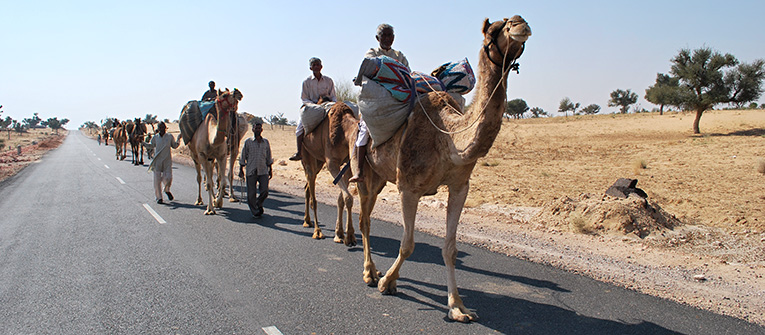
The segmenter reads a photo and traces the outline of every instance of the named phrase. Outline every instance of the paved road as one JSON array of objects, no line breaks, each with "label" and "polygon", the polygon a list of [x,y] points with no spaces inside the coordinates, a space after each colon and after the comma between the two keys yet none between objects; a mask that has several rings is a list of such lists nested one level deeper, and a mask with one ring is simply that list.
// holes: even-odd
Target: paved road
[{"label": "paved road", "polygon": [[[490,333],[547,334],[765,334],[763,327],[611,286],[556,269],[511,258],[466,245],[459,245],[458,281],[464,301],[482,317],[479,323],[463,324],[446,321],[445,277],[440,252],[441,238],[417,233],[415,253],[404,266],[397,296],[384,296],[361,282],[362,247],[347,248],[332,242],[334,208],[321,205],[320,216],[329,239],[317,241],[310,238],[312,230],[302,227],[302,199],[276,192],[266,201],[267,213],[261,219],[253,220],[245,204],[226,203],[217,216],[203,216],[203,208],[192,205],[197,194],[193,168],[177,165],[174,171],[174,202],[160,206],[153,202],[152,177],[145,168],[114,160],[114,147],[101,145],[77,132],[72,132],[63,145],[0,186],[0,334],[178,333],[183,334],[311,334],[486,334]],[[396,257],[401,228],[388,222],[372,221],[373,253],[379,268],[387,269]]]}]

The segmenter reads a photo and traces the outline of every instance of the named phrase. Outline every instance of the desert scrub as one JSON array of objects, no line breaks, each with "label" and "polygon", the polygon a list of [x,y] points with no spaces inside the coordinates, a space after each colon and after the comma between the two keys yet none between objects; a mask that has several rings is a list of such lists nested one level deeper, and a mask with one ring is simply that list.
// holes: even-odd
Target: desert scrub
[{"label": "desert scrub", "polygon": [[765,174],[765,159],[759,159],[756,164],[756,169],[758,173]]},{"label": "desert scrub", "polygon": [[639,174],[640,170],[646,169],[647,167],[647,163],[645,160],[641,159],[635,159],[632,164],[633,171],[635,175]]}]

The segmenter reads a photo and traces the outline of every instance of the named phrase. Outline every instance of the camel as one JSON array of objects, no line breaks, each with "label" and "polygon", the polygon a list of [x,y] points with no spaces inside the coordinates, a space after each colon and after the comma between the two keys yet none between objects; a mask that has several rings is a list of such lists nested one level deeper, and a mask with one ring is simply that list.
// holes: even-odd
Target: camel
[{"label": "camel", "polygon": [[126,156],[128,137],[126,128],[128,124],[124,121],[117,125],[112,134],[113,141],[115,146],[117,160],[125,160]]},{"label": "camel", "polygon": [[[142,141],[144,140],[144,136],[146,132],[146,125],[142,123],[140,118],[135,118],[132,129],[130,129],[128,139],[131,147],[132,157],[132,161],[133,165],[143,165],[143,150]],[[139,157],[139,152],[140,154],[140,160]]]},{"label": "camel", "polygon": [[[326,118],[313,130],[309,133],[305,134],[301,160],[307,180],[306,185],[304,227],[314,227],[313,239],[323,239],[324,235],[319,227],[317,212],[317,202],[315,194],[315,183],[317,175],[326,162],[328,171],[336,178],[340,172],[342,164],[349,161],[349,145],[353,143],[354,131],[358,129],[358,120],[349,106],[342,102],[338,102],[332,106]],[[338,196],[337,217],[334,242],[343,243],[348,246],[356,246],[356,240],[352,223],[352,215],[353,197],[348,190],[350,174],[346,172],[339,180],[337,184],[341,190]],[[343,214],[344,207],[347,213],[347,232],[343,230]],[[315,223],[311,222],[309,207],[313,208]],[[330,129],[338,129],[335,137],[330,138]],[[346,136],[338,136],[343,133]]]},{"label": "camel", "polygon": [[[491,147],[501,127],[507,93],[507,80],[509,71],[517,68],[515,61],[523,52],[526,41],[532,33],[523,17],[517,16],[491,23],[486,19],[483,25],[483,47],[480,53],[477,90],[468,110],[462,112],[457,102],[444,92],[432,92],[420,95],[414,103],[414,108],[406,123],[391,139],[369,151],[363,168],[366,174],[364,181],[358,185],[361,205],[359,217],[364,249],[364,266],[363,279],[370,286],[376,285],[382,294],[395,294],[397,281],[404,261],[413,253],[415,244],[413,237],[418,201],[422,196],[435,194],[440,185],[447,185],[449,194],[446,215],[446,233],[442,253],[447,273],[448,318],[460,322],[470,322],[479,318],[475,313],[466,308],[458,292],[455,274],[457,225],[468,193],[470,176],[479,158],[485,156]],[[397,259],[382,278],[371,258],[369,241],[370,215],[378,195],[388,181],[396,183],[400,194],[404,231]]]},{"label": "camel", "polygon": [[231,126],[228,131],[227,148],[229,154],[228,171],[229,201],[234,202],[240,201],[236,198],[233,186],[233,177],[238,173],[234,171],[234,166],[236,165],[241,142],[247,131],[247,122],[244,116],[237,114],[235,118],[231,118]]},{"label": "camel", "polygon": [[215,113],[209,112],[204,120],[195,131],[188,146],[196,168],[198,187],[198,197],[195,205],[203,205],[201,194],[202,176],[200,172],[200,165],[204,169],[209,202],[204,215],[215,215],[215,207],[221,208],[225,185],[220,186],[214,201],[212,179],[214,166],[219,172],[217,178],[218,184],[225,182],[225,161],[227,153],[226,136],[230,124],[229,120],[231,113],[235,113],[238,107],[238,103],[243,97],[242,93],[237,89],[232,92],[227,89],[224,92],[219,91],[215,104]]}]

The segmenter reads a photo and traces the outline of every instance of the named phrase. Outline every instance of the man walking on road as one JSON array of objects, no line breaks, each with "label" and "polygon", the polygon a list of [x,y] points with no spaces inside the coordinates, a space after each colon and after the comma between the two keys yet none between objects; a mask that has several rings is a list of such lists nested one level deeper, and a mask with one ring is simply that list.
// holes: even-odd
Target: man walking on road
[{"label": "man walking on road", "polygon": [[263,203],[268,195],[268,189],[269,181],[272,177],[272,166],[273,162],[270,145],[267,139],[262,137],[262,121],[256,119],[252,124],[253,137],[246,139],[240,157],[240,165],[239,178],[245,177],[244,170],[246,166],[247,201],[252,214],[256,217],[261,216],[264,212]]},{"label": "man walking on road", "polygon": [[171,149],[178,148],[179,144],[172,135],[166,132],[166,123],[160,122],[157,127],[158,133],[152,137],[150,143],[144,142],[143,144],[148,148],[155,149],[156,154],[149,166],[149,171],[154,171],[154,186],[156,201],[159,204],[163,204],[162,189],[162,185],[164,182],[164,191],[170,201],[175,199],[170,191],[170,187],[172,183],[172,160]]}]

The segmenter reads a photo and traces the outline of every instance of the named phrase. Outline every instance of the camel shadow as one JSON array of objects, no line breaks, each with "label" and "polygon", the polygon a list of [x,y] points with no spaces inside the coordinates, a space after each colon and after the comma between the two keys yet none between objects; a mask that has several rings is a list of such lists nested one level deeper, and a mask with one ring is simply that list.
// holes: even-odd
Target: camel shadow
[{"label": "camel shadow", "polygon": [[[562,288],[556,283],[549,281],[536,279],[470,267],[465,265],[461,258],[471,255],[463,251],[458,251],[455,267],[458,270],[516,282],[534,287],[547,289],[559,292],[570,292],[569,290]],[[416,242],[414,252],[406,261],[427,264],[433,264],[444,265],[440,247],[438,247],[422,242]],[[401,243],[397,240],[384,237],[378,237],[370,236],[370,242],[373,255],[386,258],[395,259],[398,255],[398,249]]]},{"label": "camel shadow", "polygon": [[[603,319],[582,315],[576,311],[548,304],[540,303],[505,295],[491,294],[475,290],[460,288],[460,295],[470,301],[469,305],[481,318],[478,322],[501,333],[524,334],[681,334],[651,322],[643,320],[637,320],[633,323]],[[453,322],[446,317],[447,309],[443,302],[447,301],[446,295],[429,293],[431,291],[446,292],[446,286],[411,279],[399,278],[400,288],[406,289],[399,291],[395,297],[423,305],[423,310],[438,310],[444,314],[444,321]]]},{"label": "camel shadow", "polygon": [[756,128],[752,129],[735,131],[730,133],[712,133],[708,136],[719,137],[737,136],[748,137],[758,137],[765,136],[765,128]]}]

